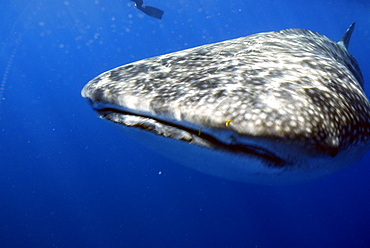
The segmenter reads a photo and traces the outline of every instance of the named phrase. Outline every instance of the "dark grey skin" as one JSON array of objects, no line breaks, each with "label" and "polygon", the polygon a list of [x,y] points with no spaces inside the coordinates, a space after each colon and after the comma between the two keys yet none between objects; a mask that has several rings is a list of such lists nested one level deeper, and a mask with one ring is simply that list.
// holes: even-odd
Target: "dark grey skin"
[{"label": "dark grey skin", "polygon": [[357,62],[347,49],[354,25],[352,24],[338,43],[318,33],[302,29],[288,29],[275,32],[262,33],[202,46],[139,61],[110,70],[91,80],[82,90],[82,96],[86,98],[100,117],[122,125],[128,136],[132,136],[151,148],[180,163],[209,174],[238,181],[266,184],[285,184],[309,181],[334,172],[357,162],[370,149],[370,105],[363,89],[363,78]]},{"label": "dark grey skin", "polygon": [[148,6],[143,4],[143,0],[130,0],[134,2],[135,2],[135,7],[143,12],[148,15],[157,19],[162,19],[162,17],[164,13],[163,11],[157,8],[150,6]]}]

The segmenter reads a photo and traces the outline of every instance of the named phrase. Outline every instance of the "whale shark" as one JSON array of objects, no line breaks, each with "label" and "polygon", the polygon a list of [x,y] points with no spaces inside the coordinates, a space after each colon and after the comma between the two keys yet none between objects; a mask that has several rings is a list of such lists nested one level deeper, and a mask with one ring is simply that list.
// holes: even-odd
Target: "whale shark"
[{"label": "whale shark", "polygon": [[127,136],[137,140],[146,146],[181,164],[214,176],[241,182],[272,185],[300,183],[316,179],[357,163],[370,148],[370,104],[364,92],[364,81],[359,65],[347,49],[355,24],[352,23],[340,41],[336,42],[319,33],[304,29],[288,29],[272,32],[265,32],[188,49],[141,60],[105,72],[86,83],[81,93],[100,117],[123,126]]}]

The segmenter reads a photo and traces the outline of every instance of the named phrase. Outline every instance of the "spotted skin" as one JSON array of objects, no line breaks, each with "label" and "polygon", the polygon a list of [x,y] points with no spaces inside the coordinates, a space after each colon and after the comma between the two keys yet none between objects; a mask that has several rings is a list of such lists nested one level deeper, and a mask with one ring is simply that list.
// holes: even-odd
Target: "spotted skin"
[{"label": "spotted skin", "polygon": [[[297,147],[312,157],[326,156],[333,158],[344,151],[360,149],[366,152],[369,146],[370,122],[370,104],[364,93],[362,74],[356,61],[347,49],[349,38],[343,43],[337,43],[318,33],[302,29],[287,29],[279,31],[263,33],[194,48],[142,60],[107,71],[89,82],[82,90],[82,96],[89,99],[96,109],[101,111],[103,105],[109,105],[113,109],[118,109],[154,120],[154,126],[171,124],[196,130],[211,136],[226,146],[247,143],[252,141],[278,157],[286,158],[287,164],[295,165],[294,154],[284,155],[284,144]],[[137,125],[144,120],[136,121],[125,119],[127,115],[103,112],[102,117],[128,126],[136,126],[148,130],[147,125]],[[173,138],[172,133],[166,134],[162,131],[155,131],[151,132]],[[177,138],[191,142],[198,136],[191,134],[191,139]],[[193,142],[198,145],[214,148],[214,146]],[[274,143],[265,147],[264,143]]]}]

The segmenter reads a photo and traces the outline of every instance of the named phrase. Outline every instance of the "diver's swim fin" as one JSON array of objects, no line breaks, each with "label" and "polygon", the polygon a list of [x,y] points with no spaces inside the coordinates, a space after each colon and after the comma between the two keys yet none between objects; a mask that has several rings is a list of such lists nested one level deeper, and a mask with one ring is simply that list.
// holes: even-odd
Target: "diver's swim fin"
[{"label": "diver's swim fin", "polygon": [[130,0],[134,2],[135,2],[137,6],[139,6],[143,5],[143,0]]},{"label": "diver's swim fin", "polygon": [[151,6],[147,6],[143,4],[143,0],[130,0],[136,3],[135,6],[137,8],[146,14],[150,16],[158,19],[162,19],[162,15],[164,14],[164,11],[161,10]]},{"label": "diver's swim fin", "polygon": [[159,19],[162,19],[162,16],[164,12],[162,12],[164,11],[151,6],[142,5],[140,6],[136,6],[136,8],[137,8],[149,16]]},{"label": "diver's swim fin", "polygon": [[164,11],[161,10],[151,6],[141,5],[143,6],[136,6],[137,8],[146,14],[150,16],[158,19],[162,19],[162,14],[163,16]]}]

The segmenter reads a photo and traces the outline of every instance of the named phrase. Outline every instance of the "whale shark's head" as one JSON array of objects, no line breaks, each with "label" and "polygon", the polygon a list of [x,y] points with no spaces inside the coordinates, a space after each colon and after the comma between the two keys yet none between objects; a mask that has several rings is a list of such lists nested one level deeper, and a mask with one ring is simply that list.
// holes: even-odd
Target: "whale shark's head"
[{"label": "whale shark's head", "polygon": [[323,35],[303,29],[289,29],[276,32],[263,33],[194,48],[143,60],[119,67],[104,73],[89,82],[82,90],[82,96],[88,99],[98,114],[103,118],[123,125],[128,134],[156,150],[180,163],[210,174],[238,181],[269,184],[285,184],[311,180],[336,171],[357,162],[369,148],[370,122],[370,104],[363,91],[363,78],[357,62],[347,51],[349,41],[354,25],[351,25],[340,42],[336,43]]}]

